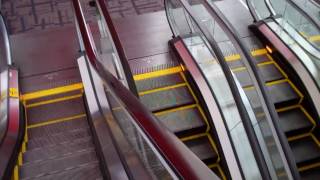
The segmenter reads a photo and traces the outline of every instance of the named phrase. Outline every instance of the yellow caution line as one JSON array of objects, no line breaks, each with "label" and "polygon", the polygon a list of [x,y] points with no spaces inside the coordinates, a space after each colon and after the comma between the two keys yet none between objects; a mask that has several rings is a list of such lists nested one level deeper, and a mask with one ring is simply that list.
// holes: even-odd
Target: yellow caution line
[{"label": "yellow caution line", "polygon": [[279,113],[280,112],[286,111],[298,108],[301,107],[297,104],[295,105],[287,106],[282,108],[278,108],[276,111]]},{"label": "yellow caution line", "polygon": [[161,115],[175,112],[189,109],[195,108],[198,106],[195,104],[191,104],[193,105],[188,105],[180,107],[170,109],[155,113],[154,114],[154,115],[158,116],[162,116]]},{"label": "yellow caution line", "polygon": [[75,83],[77,84],[73,84],[65,86],[55,88],[44,90],[37,91],[35,92],[29,93],[22,95],[22,99],[23,101],[27,101],[33,99],[35,99],[48,96],[64,93],[74,91],[83,89],[83,84],[81,83]]},{"label": "yellow caution line", "polygon": [[75,95],[65,97],[59,98],[58,98],[50,100],[44,101],[39,102],[26,105],[26,108],[30,108],[39,106],[53,103],[64,101],[78,98],[82,97],[82,94],[79,94]]},{"label": "yellow caution line", "polygon": [[254,56],[258,56],[262,55],[267,54],[267,51],[264,47],[263,49],[259,49],[257,50],[251,51],[251,55]]},{"label": "yellow caution line", "polygon": [[300,172],[315,168],[320,167],[320,163],[316,163],[314,164],[313,164],[305,166],[298,168],[298,169]]},{"label": "yellow caution line", "polygon": [[139,96],[143,96],[144,95],[158,92],[163,91],[164,91],[177,88],[182,87],[188,85],[185,83],[182,83],[174,85],[158,88],[145,91],[139,92]]},{"label": "yellow caution line", "polygon": [[227,56],[225,57],[225,61],[234,61],[242,59],[240,58],[242,57],[238,54],[234,54],[234,55]]},{"label": "yellow caution line", "polygon": [[292,141],[307,137],[308,136],[312,135],[310,134],[312,133],[308,132],[307,133],[296,135],[288,138],[289,143],[291,141]]},{"label": "yellow caution line", "polygon": [[67,121],[79,119],[83,117],[86,117],[86,114],[78,114],[80,115],[70,116],[72,117],[61,118],[53,120],[51,120],[44,122],[39,123],[27,126],[28,129],[39,127],[40,127],[44,126],[58,123]]},{"label": "yellow caution line", "polygon": [[134,80],[137,81],[146,79],[153,78],[166,75],[174,74],[182,71],[182,70],[181,66],[177,66],[175,67],[174,67],[166,69],[155,71],[147,73],[140,74],[136,75],[133,76]]}]

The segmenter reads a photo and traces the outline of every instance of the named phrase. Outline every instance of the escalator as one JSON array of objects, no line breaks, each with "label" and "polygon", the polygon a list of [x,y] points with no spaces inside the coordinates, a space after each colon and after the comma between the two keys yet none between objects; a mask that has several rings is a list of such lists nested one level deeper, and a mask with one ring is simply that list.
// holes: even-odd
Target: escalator
[{"label": "escalator", "polygon": [[[16,167],[18,177],[13,177],[19,179],[36,179],[34,178],[49,179],[55,178],[62,179],[68,179],[72,178],[81,179],[87,179],[91,178],[98,179],[103,179],[100,169],[95,146],[93,142],[92,134],[89,126],[84,103],[82,82],[75,84],[71,84],[50,89],[44,89],[21,95],[25,107],[26,127],[26,132],[20,155],[21,156]],[[68,77],[62,76],[63,80],[68,80]],[[78,71],[78,76],[81,77]]]},{"label": "escalator", "polygon": [[[282,130],[286,135],[296,163],[302,179],[316,179],[320,176],[319,171],[320,149],[318,136],[319,128],[319,116],[312,101],[308,92],[301,81],[298,74],[292,69],[283,56],[279,55],[276,49],[263,45],[254,35],[250,34],[249,37],[242,37],[244,42],[251,54],[266,86],[269,96],[275,107],[279,118],[278,122]],[[238,78],[242,86],[246,91],[249,98],[254,104],[256,96],[250,92],[252,87],[249,81],[250,78],[245,68],[234,64],[242,64],[230,61],[228,63],[232,70]],[[220,8],[221,13],[226,6],[232,6],[227,1],[224,7],[222,3],[216,5],[212,2],[211,4],[216,11]],[[310,38],[311,34],[308,38],[316,42],[317,38]],[[232,15],[228,16],[229,20],[237,14]],[[240,24],[232,20],[233,25]],[[242,61],[239,58],[235,61]],[[242,23],[248,23],[243,20]],[[304,22],[302,19],[300,22]]]},{"label": "escalator", "polygon": [[[140,70],[145,73],[135,73],[134,78],[140,99],[143,104],[150,109],[159,120],[160,121],[173,132],[210,168],[223,179],[226,179],[226,175],[221,165],[221,159],[216,144],[210,132],[211,127],[208,121],[208,119],[200,103],[196,94],[190,85],[183,69],[176,60],[164,65],[162,65],[161,68],[157,68],[149,70]],[[146,69],[142,65],[140,69]]]}]

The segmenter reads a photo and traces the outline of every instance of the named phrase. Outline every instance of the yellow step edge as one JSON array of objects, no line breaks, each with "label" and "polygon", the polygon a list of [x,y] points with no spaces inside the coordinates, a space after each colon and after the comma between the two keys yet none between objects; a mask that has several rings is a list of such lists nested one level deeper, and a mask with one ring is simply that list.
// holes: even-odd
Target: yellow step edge
[{"label": "yellow step edge", "polygon": [[234,72],[238,72],[243,71],[247,69],[246,67],[236,67],[238,68],[234,68],[230,69],[232,70],[232,72],[236,73]]},{"label": "yellow step edge", "polygon": [[315,137],[315,135],[311,133],[310,135],[313,140],[315,141],[319,148],[320,148],[320,144],[319,140]]},{"label": "yellow step edge", "polygon": [[218,164],[211,164],[206,166],[208,166],[208,168],[213,169],[213,168],[217,168],[222,177],[223,180],[226,180],[227,179],[220,165]]},{"label": "yellow step edge", "polygon": [[234,54],[234,55],[225,56],[225,61],[229,62],[232,61],[240,60],[241,58],[242,57],[238,54]]},{"label": "yellow step edge", "polygon": [[197,134],[188,136],[186,137],[180,138],[181,141],[187,141],[195,139],[202,137],[207,136],[207,133],[200,133],[202,134]]},{"label": "yellow step edge", "polygon": [[183,110],[194,108],[198,107],[197,106],[196,104],[191,104],[193,105],[188,105],[179,107],[166,110],[155,113],[154,114],[154,115],[158,116],[162,116],[161,115],[170,113]]},{"label": "yellow step edge", "polygon": [[27,126],[28,129],[39,127],[40,127],[44,126],[58,123],[72,120],[78,120],[76,119],[80,120],[82,117],[86,117],[86,114],[78,114],[80,115],[70,116],[72,117],[60,118],[52,120],[51,120],[44,122],[39,123]]},{"label": "yellow step edge", "polygon": [[160,91],[164,91],[177,88],[185,86],[187,86],[187,84],[185,83],[179,83],[181,84],[170,85],[172,86],[167,86],[159,88],[149,90],[140,92],[139,93],[138,92],[139,96],[141,96],[153,93],[160,92]]},{"label": "yellow step edge", "polygon": [[73,99],[75,99],[79,98],[83,96],[82,94],[75,94],[77,95],[68,96],[54,99],[43,101],[35,103],[29,104],[24,107],[29,108],[40,106],[43,105],[50,104],[58,102],[65,101]]},{"label": "yellow step edge", "polygon": [[12,180],[19,180],[19,170],[18,165],[15,165],[13,175]]},{"label": "yellow step edge", "polygon": [[83,89],[83,84],[81,83],[75,83],[77,84],[73,84],[50,89],[37,91],[30,93],[29,93],[22,95],[22,101],[27,101],[33,99],[35,99],[48,96],[55,95],[68,92],[79,90]]},{"label": "yellow step edge", "polygon": [[260,49],[259,49],[252,51],[251,50],[251,55],[254,56],[258,56],[262,55],[267,54],[267,50],[264,48]]},{"label": "yellow step edge", "polygon": [[132,76],[134,77],[132,78],[136,81],[152,78],[168,75],[177,73],[182,71],[183,70],[181,66],[176,66],[171,68],[155,71],[147,73],[140,74]]},{"label": "yellow step edge", "polygon": [[294,141],[299,139],[304,138],[308,136],[311,136],[311,133],[309,132],[306,133],[297,135],[289,137],[288,139],[289,143],[290,141]]},{"label": "yellow step edge", "polygon": [[269,65],[274,64],[276,64],[272,61],[265,61],[267,62],[262,62],[257,64],[258,67]]},{"label": "yellow step edge", "polygon": [[281,112],[290,110],[300,108],[299,104],[294,104],[296,105],[292,105],[281,108],[276,109],[276,110],[278,113]]},{"label": "yellow step edge", "polygon": [[311,41],[320,41],[320,35],[316,35],[314,36],[309,36],[308,40],[309,39]]},{"label": "yellow step edge", "polygon": [[305,166],[303,166],[297,169],[301,172],[311,169],[315,168],[320,167],[320,162],[317,163]]},{"label": "yellow step edge", "polygon": [[284,83],[289,81],[286,79],[282,79],[278,80],[272,81],[265,83],[267,87],[268,86],[273,86],[274,85]]},{"label": "yellow step edge", "polygon": [[301,110],[312,124],[313,124],[313,128],[312,126],[311,133],[316,127],[316,122],[313,118],[302,105],[299,105],[299,106]]}]

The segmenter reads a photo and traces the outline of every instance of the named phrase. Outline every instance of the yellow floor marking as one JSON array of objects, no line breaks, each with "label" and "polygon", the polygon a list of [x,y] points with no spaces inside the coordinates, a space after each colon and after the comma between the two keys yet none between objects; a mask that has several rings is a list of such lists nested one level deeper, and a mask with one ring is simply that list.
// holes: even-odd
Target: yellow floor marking
[{"label": "yellow floor marking", "polygon": [[187,86],[187,84],[185,83],[182,83],[174,85],[158,88],[145,91],[139,92],[139,96],[143,96],[144,95],[158,92],[163,91],[164,91],[177,88],[185,86]]},{"label": "yellow floor marking", "polygon": [[288,138],[289,143],[291,141],[292,141],[307,137],[308,136],[312,135],[310,134],[312,133],[308,132],[307,133],[296,135]]},{"label": "yellow floor marking", "polygon": [[240,60],[241,58],[242,57],[238,54],[234,54],[234,55],[225,56],[225,61],[229,62],[232,61]]},{"label": "yellow floor marking", "polygon": [[54,120],[50,120],[45,122],[38,123],[36,124],[30,125],[26,128],[30,129],[33,128],[40,127],[44,126],[58,123],[72,120],[78,120],[76,119],[80,120],[82,117],[86,117],[86,114],[81,114],[77,115],[69,117],[63,118],[59,118]]},{"label": "yellow floor marking", "polygon": [[136,81],[152,78],[168,75],[177,73],[182,71],[182,67],[181,66],[178,66],[174,67],[166,69],[155,71],[147,73],[139,74],[138,75],[134,75],[134,77],[133,77],[135,81]]},{"label": "yellow floor marking", "polygon": [[77,84],[73,84],[65,86],[55,88],[44,90],[37,91],[35,92],[29,93],[22,95],[22,99],[23,101],[27,101],[33,99],[35,99],[48,96],[64,93],[74,91],[83,89],[83,84],[81,83],[75,83]]},{"label": "yellow floor marking", "polygon": [[30,108],[39,106],[53,103],[64,101],[78,98],[82,97],[82,94],[79,94],[75,95],[69,96],[53,99],[39,102],[26,105],[26,108]]},{"label": "yellow floor marking", "polygon": [[264,47],[263,49],[259,49],[257,50],[251,51],[251,55],[254,56],[258,56],[262,55],[267,54],[267,51]]},{"label": "yellow floor marking", "polygon": [[320,167],[320,163],[316,163],[314,164],[313,164],[305,166],[298,168],[298,169],[300,172],[315,168]]},{"label": "yellow floor marking", "polygon": [[191,104],[193,105],[188,105],[180,107],[170,109],[155,113],[154,114],[154,115],[159,116],[165,114],[171,113],[173,112],[180,111],[193,108],[195,108],[198,106],[195,104]]}]

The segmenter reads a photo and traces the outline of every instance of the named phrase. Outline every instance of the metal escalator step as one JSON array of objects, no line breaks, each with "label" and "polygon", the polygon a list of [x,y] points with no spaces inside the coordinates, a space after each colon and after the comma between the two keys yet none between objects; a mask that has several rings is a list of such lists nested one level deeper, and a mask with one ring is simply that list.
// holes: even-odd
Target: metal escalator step
[{"label": "metal escalator step", "polygon": [[73,90],[75,91],[66,92],[58,94],[47,96],[46,96],[39,98],[28,100],[26,103],[26,105],[34,104],[43,102],[51,100],[59,99],[73,96],[77,95],[81,95],[82,94],[82,90]]},{"label": "metal escalator step", "polygon": [[275,104],[276,108],[281,108],[279,107],[287,106],[291,105],[296,104],[299,102],[300,98],[299,96],[290,85],[288,82],[282,82],[284,83],[279,83],[271,85],[272,86],[267,86],[267,89],[271,98],[272,102]]},{"label": "metal escalator step", "polygon": [[92,150],[87,152],[83,152],[64,157],[46,161],[41,162],[37,163],[27,163],[22,165],[20,169],[20,176],[22,179],[25,178],[34,178],[46,175],[54,174],[63,171],[75,168],[78,168],[82,166],[92,162],[97,161],[96,151]]},{"label": "metal escalator step", "polygon": [[203,162],[207,164],[211,164],[216,162],[218,158],[218,156],[212,146],[207,136],[204,136],[202,137],[190,140],[184,142],[189,149],[199,157]]},{"label": "metal escalator step", "polygon": [[265,55],[260,55],[258,56],[253,56],[253,57],[257,64],[258,63],[263,63],[271,60]]},{"label": "metal escalator step", "polygon": [[73,99],[50,104],[48,104],[36,107],[31,108],[27,108],[27,117],[28,125],[31,125],[61,118],[69,117],[85,113],[84,105],[83,100],[82,98],[76,98],[78,99]]},{"label": "metal escalator step", "polygon": [[39,178],[35,178],[38,180],[38,179],[45,180],[59,179],[60,180],[68,180],[72,179],[81,180],[96,179],[94,180],[100,179],[102,180],[103,179],[98,162],[93,162],[83,166],[69,170],[61,172],[54,174],[43,176]]},{"label": "metal escalator step", "polygon": [[27,149],[34,149],[34,148],[47,146],[60,144],[66,142],[73,142],[74,140],[83,138],[87,137],[91,137],[91,133],[89,127],[87,128],[82,129],[78,129],[71,131],[63,132],[52,136],[48,135],[43,135],[42,137],[31,139],[27,142]]},{"label": "metal escalator step", "polygon": [[175,73],[177,74],[172,74],[158,77],[135,81],[138,92],[140,92],[158,88],[175,85],[178,84],[185,82],[179,73]]},{"label": "metal escalator step", "polygon": [[178,110],[173,112],[169,112],[164,114],[156,115],[160,120],[162,122],[173,132],[179,137],[187,136],[190,135],[198,133],[205,132],[207,126],[206,125],[198,108],[197,107],[193,107],[191,108]]},{"label": "metal escalator step", "polygon": [[286,135],[290,137],[291,136],[300,134],[305,133],[311,130],[313,126],[313,125],[306,115],[304,113],[300,108],[294,108],[296,109],[286,110],[288,111],[279,112],[279,116],[280,122],[281,127],[286,134]]},{"label": "metal escalator step", "polygon": [[301,178],[303,180],[315,180],[320,179],[320,167],[315,167],[317,168],[313,168],[302,172],[300,172]]},{"label": "metal escalator step", "polygon": [[268,65],[259,66],[259,70],[261,73],[263,80],[266,82],[276,81],[277,80],[284,79],[284,77],[274,64],[266,64]]},{"label": "metal escalator step", "polygon": [[28,129],[28,138],[31,139],[44,136],[45,135],[52,135],[57,134],[68,131],[72,130],[79,129],[87,128],[88,126],[87,118],[85,117],[81,117],[83,118],[80,118],[68,121],[52,124],[47,125],[39,127],[32,128]]},{"label": "metal escalator step", "polygon": [[38,161],[42,161],[65,156],[82,151],[95,148],[94,147],[94,145],[91,139],[87,139],[84,141],[77,142],[75,143],[71,143],[59,145],[49,147],[39,148],[31,150],[26,151],[23,155],[23,162],[25,163]]},{"label": "metal escalator step", "polygon": [[228,66],[232,69],[242,67],[244,67],[244,65],[242,61],[241,60],[237,60],[235,61],[227,61]]},{"label": "metal escalator step", "polygon": [[176,107],[190,104],[194,104],[194,100],[192,96],[187,87],[188,86],[181,86],[183,87],[179,87],[167,90],[157,92],[148,94],[141,96],[140,97],[141,102],[152,111],[154,112],[172,108]]},{"label": "metal escalator step", "polygon": [[289,142],[291,148],[295,157],[296,163],[297,163],[299,167],[313,163],[318,162],[319,162],[320,158],[320,148],[314,140],[313,140],[311,136],[308,136],[303,138]]},{"label": "metal escalator step", "polygon": [[252,86],[253,84],[253,83],[249,74],[247,70],[245,69],[246,70],[237,71],[233,73],[236,75],[236,76],[241,85],[241,87],[243,87]]}]

